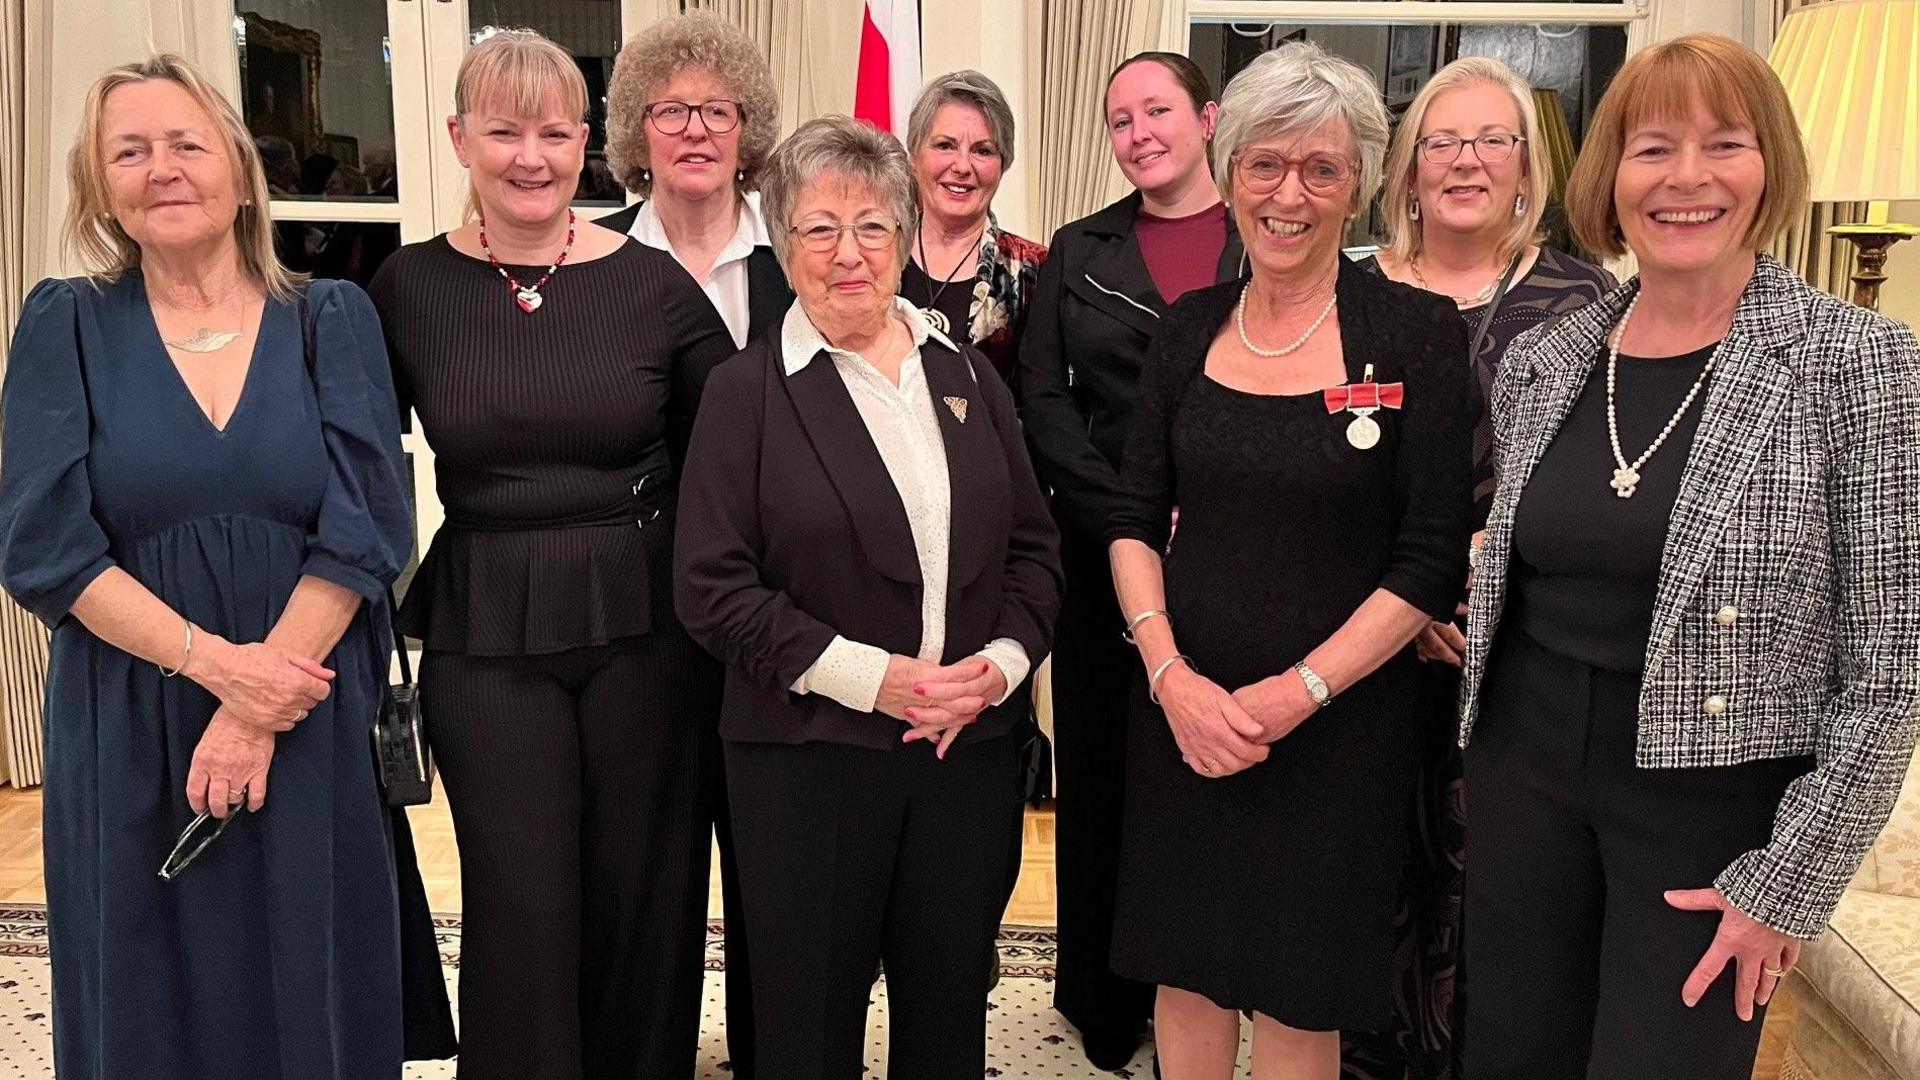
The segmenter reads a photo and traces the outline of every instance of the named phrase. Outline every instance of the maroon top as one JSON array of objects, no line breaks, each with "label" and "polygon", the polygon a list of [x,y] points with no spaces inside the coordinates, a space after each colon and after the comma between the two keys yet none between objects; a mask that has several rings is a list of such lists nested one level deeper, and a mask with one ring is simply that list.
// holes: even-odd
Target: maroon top
[{"label": "maroon top", "polygon": [[1136,218],[1135,231],[1142,255],[1154,284],[1165,302],[1171,305],[1187,292],[1215,284],[1217,264],[1226,245],[1226,209],[1224,203],[1216,203],[1207,209],[1192,215],[1175,218],[1156,217],[1142,209]]}]

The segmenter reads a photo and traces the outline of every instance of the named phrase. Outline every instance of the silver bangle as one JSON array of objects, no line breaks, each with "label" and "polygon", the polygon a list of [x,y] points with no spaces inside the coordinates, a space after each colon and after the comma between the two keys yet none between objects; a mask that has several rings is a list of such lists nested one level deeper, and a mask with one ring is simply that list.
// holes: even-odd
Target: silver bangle
[{"label": "silver bangle", "polygon": [[1146,621],[1155,617],[1170,618],[1168,612],[1163,609],[1149,609],[1138,614],[1129,619],[1122,633],[1123,639],[1131,644],[1135,643],[1133,632],[1138,626]]},{"label": "silver bangle", "polygon": [[1192,665],[1191,659],[1183,654],[1176,654],[1159,664],[1149,676],[1149,697],[1151,702],[1156,705],[1161,705],[1161,700],[1158,695],[1158,684],[1174,663],[1184,661],[1191,669]]},{"label": "silver bangle", "polygon": [[190,661],[193,645],[193,627],[191,621],[183,617],[184,633],[184,647],[182,659],[177,667],[169,672],[163,665],[156,664],[163,676],[169,678],[179,675]]}]

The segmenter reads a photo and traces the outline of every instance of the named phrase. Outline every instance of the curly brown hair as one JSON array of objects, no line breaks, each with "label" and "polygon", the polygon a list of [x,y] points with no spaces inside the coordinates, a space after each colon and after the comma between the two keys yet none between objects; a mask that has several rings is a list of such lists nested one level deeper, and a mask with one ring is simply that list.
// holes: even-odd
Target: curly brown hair
[{"label": "curly brown hair", "polygon": [[778,97],[766,58],[742,30],[709,13],[691,12],[660,19],[631,38],[620,51],[607,90],[606,149],[611,170],[625,188],[645,198],[651,189],[645,108],[653,96],[675,73],[690,68],[702,69],[726,85],[742,112],[739,146],[742,191],[756,189],[758,175],[776,141],[780,123]]}]

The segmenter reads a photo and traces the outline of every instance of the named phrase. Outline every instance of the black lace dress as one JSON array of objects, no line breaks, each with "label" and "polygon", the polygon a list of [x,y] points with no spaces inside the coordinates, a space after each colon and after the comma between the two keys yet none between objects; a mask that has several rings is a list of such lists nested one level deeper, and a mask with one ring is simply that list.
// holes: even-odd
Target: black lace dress
[{"label": "black lace dress", "polygon": [[[1451,611],[1464,570],[1470,496],[1469,441],[1477,410],[1465,365],[1465,332],[1443,301],[1346,265],[1339,280],[1339,322],[1351,382],[1371,363],[1382,382],[1405,382],[1406,407],[1375,415],[1385,434],[1372,449],[1357,449],[1345,437],[1350,416],[1329,414],[1321,394],[1259,395],[1228,388],[1204,374],[1205,353],[1239,295],[1239,282],[1192,293],[1169,313],[1149,353],[1122,477],[1125,500],[1108,533],[1165,550],[1166,602],[1180,647],[1198,671],[1231,691],[1284,671],[1332,636],[1376,589],[1385,589],[1434,616]],[[1369,1030],[1388,1026],[1395,997],[1391,962],[1409,805],[1431,716],[1414,709],[1419,664],[1409,646],[1273,746],[1269,759],[1227,779],[1204,779],[1184,763],[1162,711],[1147,700],[1144,676],[1137,674],[1130,724],[1123,850],[1112,963],[1121,975],[1201,993],[1223,1007],[1255,1010],[1299,1029]],[[1180,528],[1167,547],[1169,514],[1178,506]]]}]

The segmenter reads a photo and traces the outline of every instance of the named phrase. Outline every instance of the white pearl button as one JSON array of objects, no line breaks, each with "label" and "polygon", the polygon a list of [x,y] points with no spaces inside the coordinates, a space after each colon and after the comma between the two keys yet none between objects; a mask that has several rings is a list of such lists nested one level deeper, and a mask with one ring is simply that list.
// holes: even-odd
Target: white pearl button
[{"label": "white pearl button", "polygon": [[1727,698],[1722,695],[1712,695],[1705,700],[1702,707],[1708,715],[1717,716],[1724,714],[1727,710],[1728,706]]},{"label": "white pearl button", "polygon": [[1737,608],[1730,604],[1719,609],[1715,616],[1715,621],[1722,626],[1730,626],[1737,620],[1739,613]]}]

